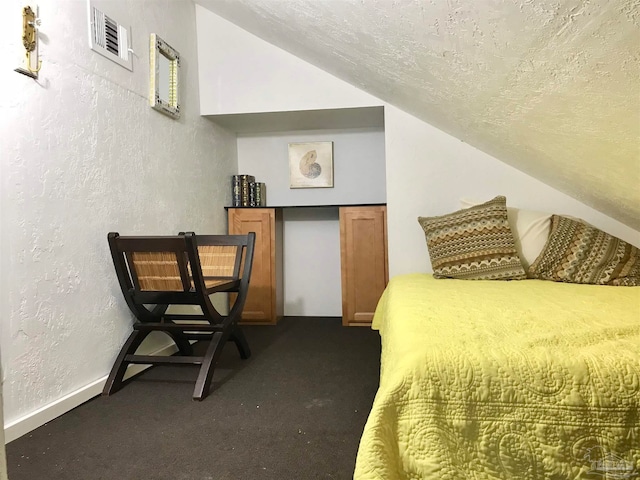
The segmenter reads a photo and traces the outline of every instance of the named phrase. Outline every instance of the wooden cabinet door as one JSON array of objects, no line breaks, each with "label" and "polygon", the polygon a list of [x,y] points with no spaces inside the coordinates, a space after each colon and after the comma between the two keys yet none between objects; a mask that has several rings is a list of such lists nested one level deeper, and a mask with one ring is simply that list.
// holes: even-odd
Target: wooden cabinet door
[{"label": "wooden cabinet door", "polygon": [[256,239],[251,277],[246,301],[243,311],[241,324],[276,324],[278,317],[277,274],[276,262],[277,238],[278,229],[281,225],[276,223],[276,211],[272,208],[228,208],[228,228],[229,234],[245,234],[255,231]]},{"label": "wooden cabinet door", "polygon": [[343,325],[370,325],[379,299],[388,282],[388,270],[386,224],[386,206],[369,206],[365,207],[340,207],[340,227]]}]

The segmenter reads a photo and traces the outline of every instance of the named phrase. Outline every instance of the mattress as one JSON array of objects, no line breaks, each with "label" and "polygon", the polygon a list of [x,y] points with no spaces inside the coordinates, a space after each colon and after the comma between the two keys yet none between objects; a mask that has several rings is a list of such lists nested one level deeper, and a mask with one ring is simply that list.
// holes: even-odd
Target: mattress
[{"label": "mattress", "polygon": [[569,284],[538,280],[508,281],[476,281],[433,278],[425,273],[393,277],[383,294],[376,311],[372,327],[380,331],[382,342],[380,385],[360,442],[354,475],[355,479],[529,479],[636,478],[640,453],[640,287],[618,287]]}]

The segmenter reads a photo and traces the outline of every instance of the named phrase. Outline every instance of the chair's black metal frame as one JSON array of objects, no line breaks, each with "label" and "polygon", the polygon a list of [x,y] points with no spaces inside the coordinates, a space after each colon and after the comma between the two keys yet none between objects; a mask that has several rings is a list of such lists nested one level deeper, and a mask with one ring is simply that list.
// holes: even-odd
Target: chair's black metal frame
[{"label": "chair's black metal frame", "polygon": [[[197,235],[192,232],[182,233],[176,236],[145,236],[125,237],[111,231],[107,236],[118,280],[127,304],[137,319],[132,332],[116,359],[103,391],[103,395],[109,395],[121,389],[124,385],[123,378],[129,364],[192,364],[201,365],[193,394],[193,400],[203,400],[209,393],[215,365],[226,342],[230,340],[235,343],[242,359],[248,359],[251,354],[246,338],[238,324],[247,295],[254,253],[255,233],[244,235]],[[136,252],[175,252],[182,282],[182,291],[141,290],[131,255]],[[202,270],[198,247],[211,246],[237,245],[233,276],[229,277],[205,277]],[[170,356],[136,355],[136,350],[151,331],[164,331],[175,343],[179,352]],[[235,302],[226,315],[220,314],[212,304],[210,295],[219,292],[237,292]],[[203,314],[167,314],[169,305],[198,305]],[[205,356],[194,356],[190,340],[209,340]]]}]

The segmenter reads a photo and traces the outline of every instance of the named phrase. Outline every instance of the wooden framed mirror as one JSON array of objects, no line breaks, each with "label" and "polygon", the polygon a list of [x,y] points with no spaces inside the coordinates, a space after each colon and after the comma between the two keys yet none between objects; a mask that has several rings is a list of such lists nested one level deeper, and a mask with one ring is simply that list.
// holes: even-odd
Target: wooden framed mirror
[{"label": "wooden framed mirror", "polygon": [[152,33],[150,36],[150,106],[156,110],[161,112],[175,119],[180,118],[179,89],[179,81],[180,59],[179,53],[157,35]]}]

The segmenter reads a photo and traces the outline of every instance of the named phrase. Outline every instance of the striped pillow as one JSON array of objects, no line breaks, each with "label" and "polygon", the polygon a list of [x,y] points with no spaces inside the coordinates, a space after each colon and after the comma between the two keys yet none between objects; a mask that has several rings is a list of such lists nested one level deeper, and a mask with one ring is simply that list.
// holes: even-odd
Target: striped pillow
[{"label": "striped pillow", "polygon": [[553,214],[551,221],[551,229],[548,241],[538,258],[534,261],[529,270],[530,275],[534,278],[570,283],[627,286],[640,286],[640,249],[581,221]]},{"label": "striped pillow", "polygon": [[525,279],[526,275],[516,250],[514,237],[508,222],[505,196],[498,196],[488,202],[442,216],[430,217],[418,217],[418,221],[424,230],[434,278],[485,279],[496,280]]}]

